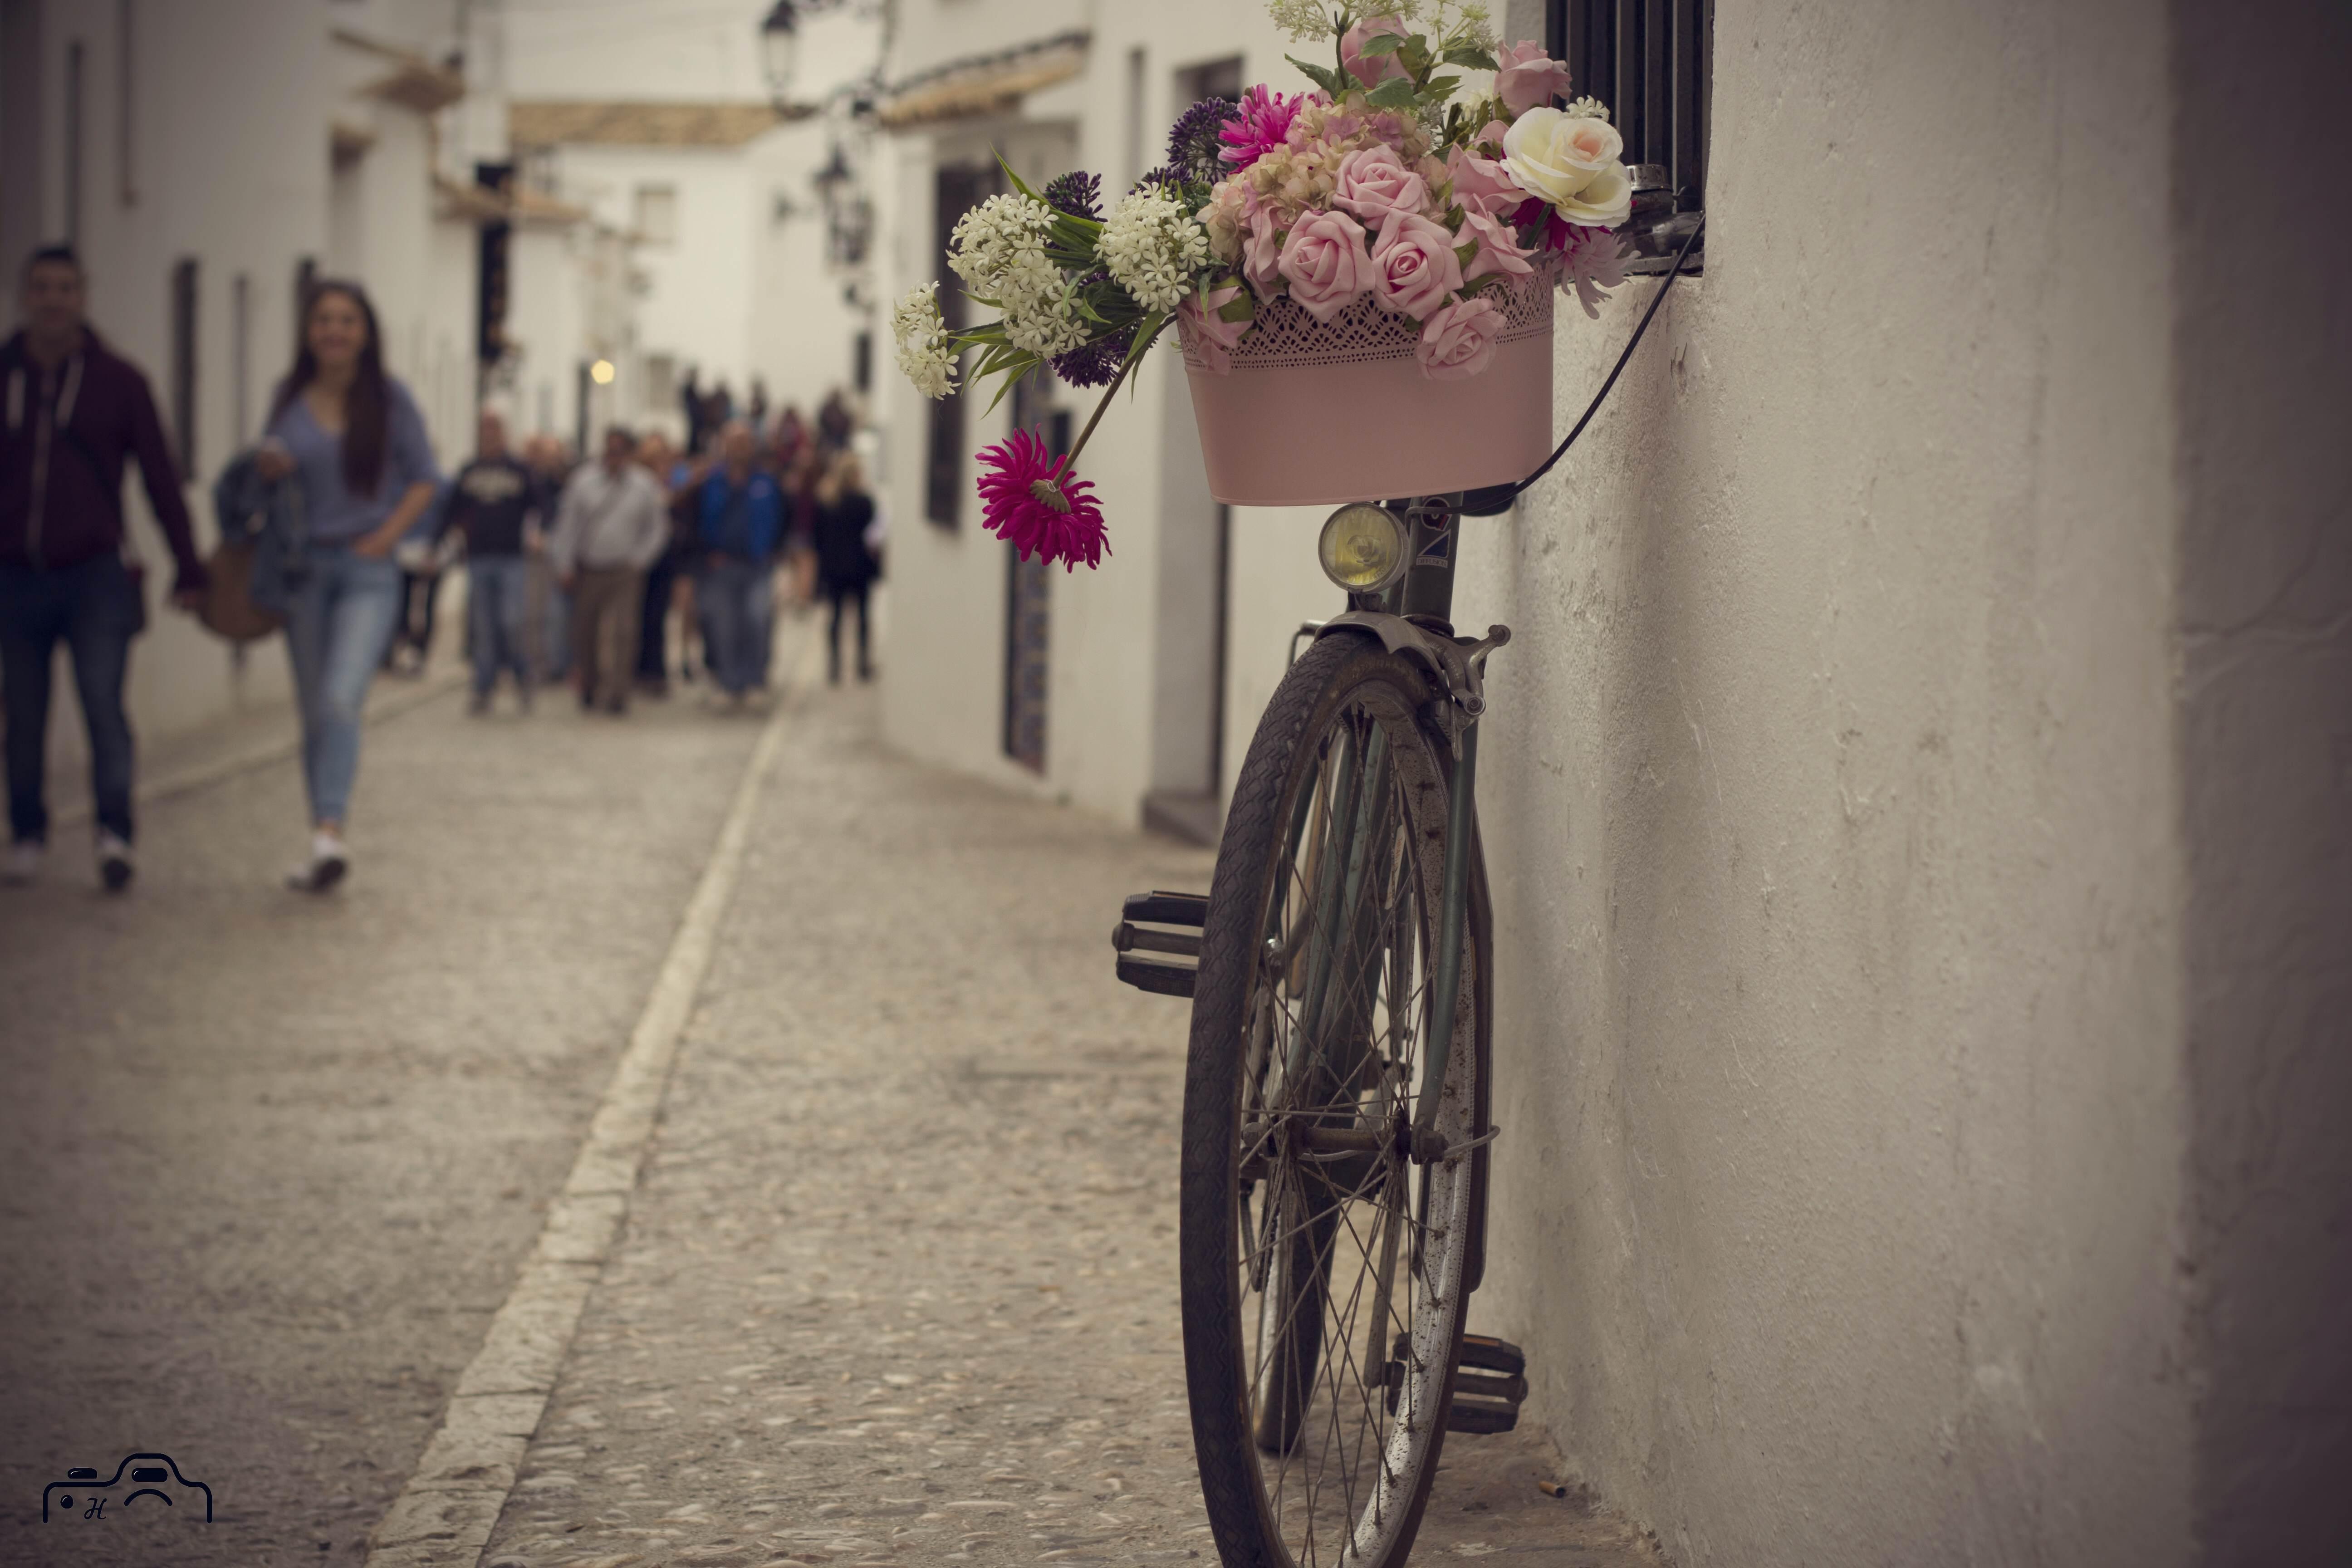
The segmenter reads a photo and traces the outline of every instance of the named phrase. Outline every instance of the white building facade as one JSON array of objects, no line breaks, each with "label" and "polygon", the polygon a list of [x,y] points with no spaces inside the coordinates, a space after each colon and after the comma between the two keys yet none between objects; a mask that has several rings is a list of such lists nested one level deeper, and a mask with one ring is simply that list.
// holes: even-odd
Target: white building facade
[{"label": "white building facade", "polygon": [[[2331,272],[2344,220],[2298,205],[2347,127],[2342,17],[2315,8],[2102,0],[2053,10],[1970,5],[1706,6],[1711,118],[1705,275],[1682,282],[1583,444],[1508,516],[1467,525],[1456,622],[1517,632],[1492,663],[1482,796],[1498,927],[1494,1263],[1471,1323],[1529,1349],[1532,1418],[1680,1564],[2321,1563],[2352,1539],[2336,1476],[2352,1452],[2352,1343],[2340,1331],[2352,1157],[2332,1126],[2352,1101],[2352,812],[2340,758],[2352,724],[2352,479],[2333,428],[2351,404],[2352,325]],[[1229,786],[1297,625],[1340,607],[1312,563],[1317,513],[1217,509],[1202,489],[1181,369],[1163,362],[1112,412],[1079,465],[1103,498],[1114,552],[1099,571],[1025,582],[979,523],[971,454],[1008,430],[1013,405],[943,414],[893,380],[884,398],[894,529],[885,729],[907,752],[1118,818],[1183,825]],[[908,0],[891,69],[898,196],[884,237],[889,293],[940,277],[944,226],[987,185],[997,153],[1033,183],[1079,166],[1124,190],[1188,95],[1215,74],[1291,84],[1281,41],[1251,4],[1159,7]],[[1594,322],[1560,311],[1555,418],[1580,414],[1658,284],[1636,280]],[[2295,211],[2327,231],[2276,249],[2242,244],[2245,214]],[[1021,411],[1033,423],[1091,401],[1064,391]]]},{"label": "white building facade", "polygon": [[[476,385],[477,244],[484,209],[471,193],[473,160],[496,153],[468,137],[465,48],[494,18],[444,0],[222,0],[218,4],[102,6],[56,0],[5,0],[0,31],[0,253],[11,277],[35,244],[69,239],[89,268],[93,325],[146,373],[179,455],[201,545],[213,542],[208,485],[234,453],[259,435],[276,383],[292,363],[299,290],[315,276],[348,276],[367,286],[377,306],[387,367],[415,390],[445,464],[470,444]],[[241,707],[286,700],[284,658],[268,644],[245,658],[158,603],[131,665],[129,701],[135,730],[151,740],[194,729]],[[82,754],[79,718],[68,697],[52,715],[50,746],[61,764]],[[151,563],[166,560],[144,498],[131,487],[132,535]],[[160,601],[170,574],[159,563],[150,595]]]}]

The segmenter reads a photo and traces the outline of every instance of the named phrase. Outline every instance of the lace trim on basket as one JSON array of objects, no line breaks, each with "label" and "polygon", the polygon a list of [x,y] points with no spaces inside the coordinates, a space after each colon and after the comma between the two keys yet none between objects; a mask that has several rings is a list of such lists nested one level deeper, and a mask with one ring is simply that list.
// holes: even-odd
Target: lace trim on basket
[{"label": "lace trim on basket", "polygon": [[[1231,353],[1233,370],[1265,370],[1291,366],[1371,363],[1414,356],[1422,324],[1411,317],[1386,311],[1370,293],[1327,322],[1320,321],[1285,294],[1260,302],[1254,322]],[[1551,332],[1557,267],[1539,264],[1534,272],[1492,292],[1506,318],[1498,342],[1508,342]],[[1178,321],[1184,358],[1190,368],[1205,370],[1190,324]]]}]

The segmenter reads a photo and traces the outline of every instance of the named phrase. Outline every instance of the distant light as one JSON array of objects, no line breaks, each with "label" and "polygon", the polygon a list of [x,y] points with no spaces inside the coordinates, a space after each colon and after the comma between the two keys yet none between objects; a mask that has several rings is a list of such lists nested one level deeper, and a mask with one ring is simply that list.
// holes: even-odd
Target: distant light
[{"label": "distant light", "polygon": [[608,360],[599,359],[592,364],[590,372],[592,380],[599,385],[610,384],[614,381],[615,374],[615,366]]}]

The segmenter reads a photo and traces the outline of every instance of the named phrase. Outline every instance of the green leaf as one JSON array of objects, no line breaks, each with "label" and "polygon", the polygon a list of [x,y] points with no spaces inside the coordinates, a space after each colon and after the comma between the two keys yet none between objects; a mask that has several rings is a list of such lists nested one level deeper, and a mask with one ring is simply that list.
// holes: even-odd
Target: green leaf
[{"label": "green leaf", "polygon": [[1432,79],[1422,88],[1420,96],[1434,103],[1443,102],[1449,99],[1462,79],[1456,76],[1444,76]]},{"label": "green leaf", "polygon": [[1445,63],[1470,68],[1493,71],[1500,68],[1498,63],[1487,50],[1472,46],[1458,46],[1445,50],[1441,58]]},{"label": "green leaf", "polygon": [[1461,263],[1465,267],[1475,261],[1481,247],[1474,241],[1454,247],[1454,253]]},{"label": "green leaf", "polygon": [[1392,32],[1382,32],[1368,38],[1359,51],[1360,56],[1367,58],[1379,58],[1395,53],[1409,41],[1407,36]]},{"label": "green leaf", "polygon": [[1365,95],[1366,103],[1377,108],[1402,109],[1412,107],[1417,96],[1413,83],[1409,78],[1398,77],[1382,81]]},{"label": "green leaf", "polygon": [[1297,68],[1317,86],[1335,99],[1342,95],[1343,90],[1337,72],[1309,65],[1292,57],[1285,56],[1286,59]]}]

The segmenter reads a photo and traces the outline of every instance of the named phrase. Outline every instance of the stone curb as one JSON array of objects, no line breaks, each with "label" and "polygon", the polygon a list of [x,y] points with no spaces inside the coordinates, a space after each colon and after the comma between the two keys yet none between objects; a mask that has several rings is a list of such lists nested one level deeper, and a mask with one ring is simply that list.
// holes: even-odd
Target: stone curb
[{"label": "stone curb", "polygon": [[457,1384],[441,1426],[427,1445],[410,1479],[370,1535],[366,1568],[467,1568],[478,1563],[510,1494],[599,1271],[620,1233],[687,1023],[715,952],[719,928],[740,872],[761,790],[781,749],[794,698],[814,682],[818,640],[807,635],[796,667],[747,764],[703,874],[564,1185],[550,1208],[536,1247]]}]

